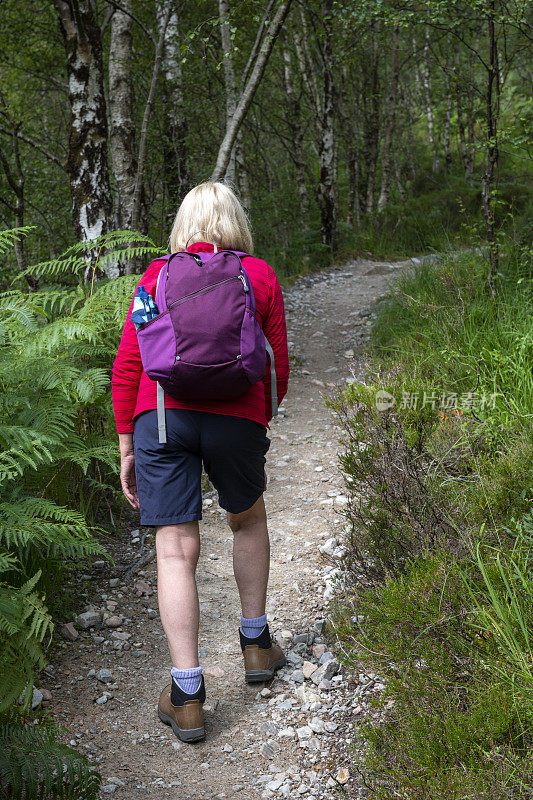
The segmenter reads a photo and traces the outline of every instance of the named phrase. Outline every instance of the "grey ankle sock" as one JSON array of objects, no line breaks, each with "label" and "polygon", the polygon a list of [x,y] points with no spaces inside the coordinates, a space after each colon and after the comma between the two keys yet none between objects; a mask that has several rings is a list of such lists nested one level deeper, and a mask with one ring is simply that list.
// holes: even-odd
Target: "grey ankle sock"
[{"label": "grey ankle sock", "polygon": [[266,613],[256,618],[245,618],[241,616],[241,629],[244,635],[248,638],[255,638],[259,636],[267,624],[267,616]]},{"label": "grey ankle sock", "polygon": [[174,667],[171,670],[171,675],[174,680],[182,691],[188,694],[195,694],[199,689],[201,681],[202,667],[198,665],[198,667],[182,670],[180,670]]}]

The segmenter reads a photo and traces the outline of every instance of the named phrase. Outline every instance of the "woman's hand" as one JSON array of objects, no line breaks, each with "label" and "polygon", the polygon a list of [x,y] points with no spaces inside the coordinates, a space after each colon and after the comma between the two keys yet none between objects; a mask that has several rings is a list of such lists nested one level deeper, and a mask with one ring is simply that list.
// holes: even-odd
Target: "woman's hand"
[{"label": "woman's hand", "polygon": [[132,507],[138,509],[140,508],[136,481],[135,466],[135,460],[133,448],[133,438],[131,434],[119,434],[119,442],[121,457],[121,464],[120,477],[122,489],[125,496]]},{"label": "woman's hand", "polygon": [[139,509],[140,505],[139,504],[137,486],[136,481],[134,453],[121,456],[121,464],[120,479],[123,492],[126,498],[132,507]]}]

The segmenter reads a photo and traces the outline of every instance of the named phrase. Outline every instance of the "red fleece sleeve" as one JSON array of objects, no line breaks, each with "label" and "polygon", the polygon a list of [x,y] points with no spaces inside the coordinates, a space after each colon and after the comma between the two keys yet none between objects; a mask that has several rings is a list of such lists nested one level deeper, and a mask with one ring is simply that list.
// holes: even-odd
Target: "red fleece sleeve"
[{"label": "red fleece sleeve", "polygon": [[[277,386],[278,404],[282,401],[286,394],[288,385],[289,369],[286,324],[282,291],[275,273],[271,269],[271,282],[268,311],[263,327],[264,333],[270,344],[274,353]],[[272,418],[270,365],[268,365],[264,381],[265,385],[265,411],[268,422]]]},{"label": "red fleece sleeve", "polygon": [[[133,297],[128,312],[117,354],[113,365],[111,385],[112,389],[112,399],[116,424],[118,433],[132,433],[134,429],[134,424],[133,420],[137,399],[139,384],[143,368],[135,327],[131,320]],[[165,262],[155,260],[150,266],[139,282],[153,297],[159,271]]]}]

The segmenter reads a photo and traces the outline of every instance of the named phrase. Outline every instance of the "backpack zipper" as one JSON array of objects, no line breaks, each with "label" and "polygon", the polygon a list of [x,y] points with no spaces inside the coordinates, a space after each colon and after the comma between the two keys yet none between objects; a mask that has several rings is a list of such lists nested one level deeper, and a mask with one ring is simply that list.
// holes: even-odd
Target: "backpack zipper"
[{"label": "backpack zipper", "polygon": [[231,277],[210,285],[187,295],[175,301],[168,306],[168,311],[180,304],[193,297],[198,296],[220,286],[236,280],[241,280],[245,292],[249,292],[249,288],[246,283],[245,279],[243,275]]}]

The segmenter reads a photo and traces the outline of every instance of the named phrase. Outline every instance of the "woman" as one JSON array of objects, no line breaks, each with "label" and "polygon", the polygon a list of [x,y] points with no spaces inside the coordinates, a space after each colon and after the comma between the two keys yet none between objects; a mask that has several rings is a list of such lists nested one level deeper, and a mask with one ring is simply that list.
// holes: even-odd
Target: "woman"
[{"label": "woman", "polygon": [[[269,564],[269,543],[263,493],[266,487],[265,458],[270,442],[266,435],[271,413],[270,374],[239,397],[229,400],[179,401],[165,393],[167,444],[158,444],[156,381],[151,381],[143,370],[135,327],[131,320],[132,301],[113,368],[112,393],[121,457],[121,482],[125,496],[134,508],[140,508],[141,524],[156,526],[159,610],[172,658],[171,684],[162,691],[158,708],[159,717],[184,741],[195,741],[204,737],[202,704],[205,700],[204,680],[198,658],[199,607],[195,573],[200,548],[199,527],[202,506],[201,481],[202,463],[218,494],[220,506],[227,511],[227,520],[234,534],[234,571],[241,602],[240,642],[244,657],[245,675],[248,682],[268,680],[286,661],[280,648],[271,641],[265,611]],[[202,241],[206,230],[218,248],[252,253],[253,243],[245,213],[235,194],[225,184],[206,182],[189,191],[177,213],[170,238],[171,253],[187,249],[191,252],[213,252],[213,244]],[[289,372],[286,330],[282,293],[274,271],[267,263],[248,254],[241,260],[254,288],[257,317],[273,350],[279,402],[286,393]],[[155,259],[139,282],[154,299],[157,278],[164,262]]]}]

